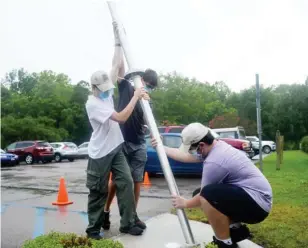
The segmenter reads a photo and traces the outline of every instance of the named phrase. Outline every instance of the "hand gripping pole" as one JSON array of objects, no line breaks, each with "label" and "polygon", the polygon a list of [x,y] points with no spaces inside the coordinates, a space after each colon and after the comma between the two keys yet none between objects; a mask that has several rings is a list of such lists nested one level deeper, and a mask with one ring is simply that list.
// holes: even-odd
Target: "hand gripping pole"
[{"label": "hand gripping pole", "polygon": [[[165,152],[163,144],[161,140],[159,132],[151,109],[148,101],[144,99],[140,100],[143,111],[145,115],[147,124],[149,127],[150,131],[153,136],[158,142],[157,148],[156,148],[163,172],[165,177],[168,184],[169,190],[172,195],[179,195],[179,192],[171,169],[169,163],[169,161]],[[118,24],[119,30],[119,37],[128,66],[131,71],[138,68],[135,61],[133,59],[132,52],[125,35],[124,31],[119,24],[119,19],[117,15],[116,10],[115,2],[111,1],[107,1],[108,5],[111,15],[112,19]],[[183,209],[177,209],[177,215],[185,238],[187,245],[191,245],[196,244],[188,221],[185,213]],[[133,76],[134,86],[136,88],[142,87],[141,77],[138,75]]]}]

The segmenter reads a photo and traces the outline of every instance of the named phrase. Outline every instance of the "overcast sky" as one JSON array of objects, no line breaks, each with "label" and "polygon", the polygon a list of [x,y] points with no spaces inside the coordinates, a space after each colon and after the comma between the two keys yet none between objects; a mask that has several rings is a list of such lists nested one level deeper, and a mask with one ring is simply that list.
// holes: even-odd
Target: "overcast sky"
[{"label": "overcast sky", "polygon": [[[123,0],[117,2],[117,9],[126,30],[128,40],[140,68],[153,68],[160,72],[177,71],[183,75],[212,83],[220,80],[225,81],[232,90],[238,91],[255,83],[255,72],[260,74],[260,83],[267,85],[286,83],[303,83],[308,75],[308,0],[174,0],[156,0],[146,1]],[[24,67],[29,72],[36,72],[47,69],[67,74],[71,78],[73,83],[83,80],[89,81],[92,72],[99,69],[110,70],[113,51],[113,37],[110,13],[105,0],[2,0],[0,22],[1,27],[0,66],[0,78],[14,68]]]}]

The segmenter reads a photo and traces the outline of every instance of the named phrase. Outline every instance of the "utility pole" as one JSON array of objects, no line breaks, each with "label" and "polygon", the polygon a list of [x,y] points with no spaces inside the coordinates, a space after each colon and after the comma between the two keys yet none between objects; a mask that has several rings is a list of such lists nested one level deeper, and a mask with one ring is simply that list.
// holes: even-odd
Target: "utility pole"
[{"label": "utility pole", "polygon": [[259,74],[256,74],[256,103],[257,121],[257,130],[259,138],[259,160],[260,168],[261,172],[263,172],[263,168],[262,153],[262,133],[261,116],[261,112],[260,95],[259,78]]},{"label": "utility pole", "polygon": [[[143,99],[140,101],[145,117],[148,126],[152,135],[157,141],[158,143],[156,148],[157,152],[165,178],[168,184],[169,190],[172,195],[179,195],[179,193],[172,171],[170,167],[168,158],[165,151],[153,114],[148,101]],[[129,69],[132,74],[132,78],[134,82],[134,87],[137,88],[142,87],[142,83],[141,78],[137,70],[135,74],[133,71],[139,68],[134,59],[133,54],[137,54],[133,53],[127,39],[122,25],[120,25],[120,20],[118,16],[117,17],[115,2],[111,1],[107,1],[108,5],[112,19],[118,24],[119,30],[119,36],[123,51],[124,52]],[[187,245],[192,245],[196,244],[188,221],[185,213],[183,209],[177,209],[177,214]]]}]

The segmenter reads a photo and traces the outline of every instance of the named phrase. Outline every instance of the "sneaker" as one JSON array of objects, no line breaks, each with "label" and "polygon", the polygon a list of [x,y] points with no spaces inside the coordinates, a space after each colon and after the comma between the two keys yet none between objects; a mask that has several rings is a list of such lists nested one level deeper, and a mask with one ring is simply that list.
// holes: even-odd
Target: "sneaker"
[{"label": "sneaker", "polygon": [[140,220],[138,216],[136,216],[135,221],[135,225],[141,229],[144,230],[146,229],[146,224],[142,221]]},{"label": "sneaker", "polygon": [[109,230],[110,228],[110,212],[104,212],[104,219],[102,227],[104,230]]},{"label": "sneaker", "polygon": [[142,234],[143,232],[143,230],[137,226],[135,225],[129,228],[124,228],[120,227],[119,231],[122,233],[130,234],[134,236],[137,236]]},{"label": "sneaker", "polygon": [[93,233],[91,234],[87,234],[87,237],[90,239],[100,240],[104,238],[98,233]]},{"label": "sneaker", "polygon": [[235,243],[234,243],[230,245],[227,244],[222,241],[221,241],[215,238],[217,237],[213,236],[213,241],[209,244],[214,245],[216,245],[216,247],[221,248],[238,248],[238,245]]},{"label": "sneaker", "polygon": [[233,243],[236,243],[249,238],[252,238],[252,236],[247,226],[245,225],[240,225],[240,227],[236,228],[230,228],[230,233],[231,239]]}]

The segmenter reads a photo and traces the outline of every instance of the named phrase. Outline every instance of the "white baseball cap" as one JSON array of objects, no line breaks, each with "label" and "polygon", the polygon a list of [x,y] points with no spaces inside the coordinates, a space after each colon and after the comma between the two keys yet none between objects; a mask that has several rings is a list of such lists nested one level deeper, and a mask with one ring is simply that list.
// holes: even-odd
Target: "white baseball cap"
[{"label": "white baseball cap", "polygon": [[115,88],[115,87],[111,80],[110,79],[109,75],[104,71],[97,71],[93,73],[91,77],[91,85],[95,85],[100,91],[104,92],[109,90]]},{"label": "white baseball cap", "polygon": [[198,142],[202,139],[210,132],[212,133],[210,129],[200,123],[191,123],[184,128],[181,133],[182,139],[182,144],[179,149],[184,152],[188,152],[192,144],[194,144]]}]

